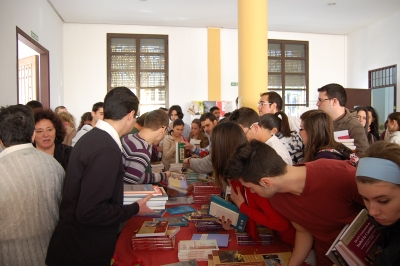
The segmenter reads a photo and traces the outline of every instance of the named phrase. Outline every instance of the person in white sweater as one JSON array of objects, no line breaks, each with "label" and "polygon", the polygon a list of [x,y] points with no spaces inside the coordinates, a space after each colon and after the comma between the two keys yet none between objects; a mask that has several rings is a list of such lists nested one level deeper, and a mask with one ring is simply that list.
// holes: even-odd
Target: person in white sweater
[{"label": "person in white sweater", "polygon": [[31,108],[21,105],[14,105],[0,110],[0,146],[4,149],[0,154],[0,218],[1,222],[0,231],[0,265],[17,265],[21,266],[36,265],[44,265],[49,242],[59,217],[59,204],[61,200],[61,194],[65,173],[61,165],[50,155],[37,149],[32,144],[35,124]]},{"label": "person in white sweater", "polygon": [[254,139],[261,141],[265,143],[274,149],[277,153],[287,164],[292,165],[292,160],[290,155],[288,151],[282,142],[273,134],[271,130],[263,127],[260,122],[260,118],[256,111],[250,108],[246,107],[241,108],[236,110],[230,116],[229,120],[235,122],[241,126],[249,142]]}]

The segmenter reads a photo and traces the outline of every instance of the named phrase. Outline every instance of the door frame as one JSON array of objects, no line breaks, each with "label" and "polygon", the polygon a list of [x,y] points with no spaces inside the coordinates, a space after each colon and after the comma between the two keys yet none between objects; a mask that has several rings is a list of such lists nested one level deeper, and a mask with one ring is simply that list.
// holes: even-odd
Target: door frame
[{"label": "door frame", "polygon": [[20,41],[38,53],[39,53],[39,90],[37,93],[37,98],[42,104],[46,108],[50,108],[50,86],[49,63],[49,51],[28,35],[23,31],[20,28],[16,27],[16,57],[17,65],[16,63],[17,83],[17,104],[19,101],[19,94],[18,69],[19,65],[18,60],[19,55],[18,54],[18,41]]}]

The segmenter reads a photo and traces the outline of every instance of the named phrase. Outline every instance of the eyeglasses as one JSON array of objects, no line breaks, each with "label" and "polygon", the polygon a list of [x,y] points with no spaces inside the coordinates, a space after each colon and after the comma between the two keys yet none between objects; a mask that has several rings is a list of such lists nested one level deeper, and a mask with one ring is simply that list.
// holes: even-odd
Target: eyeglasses
[{"label": "eyeglasses", "polygon": [[316,100],[320,103],[321,103],[327,100],[332,100],[332,98],[323,99],[319,98]]},{"label": "eyeglasses", "polygon": [[247,134],[252,128],[255,124],[258,124],[258,122],[254,123],[248,128],[248,129],[245,133],[246,136]]},{"label": "eyeglasses", "polygon": [[258,106],[260,106],[267,105],[267,104],[271,105],[273,103],[260,101],[259,103],[258,101]]}]

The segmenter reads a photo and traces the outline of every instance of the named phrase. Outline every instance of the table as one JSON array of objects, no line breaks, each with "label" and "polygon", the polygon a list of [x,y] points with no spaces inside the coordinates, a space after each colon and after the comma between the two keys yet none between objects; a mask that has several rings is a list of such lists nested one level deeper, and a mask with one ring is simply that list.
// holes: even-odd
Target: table
[{"label": "table", "polygon": [[[178,244],[180,240],[191,240],[193,233],[209,233],[207,232],[197,232],[194,223],[190,222],[188,227],[181,227],[180,231],[176,234],[175,250],[161,250],[151,251],[147,250],[141,251],[134,251],[131,247],[131,238],[136,230],[139,229],[144,220],[152,220],[152,218],[140,217],[132,217],[126,224],[121,233],[118,239],[116,247],[115,254],[118,257],[118,266],[130,266],[134,260],[138,258],[142,259],[144,263],[143,266],[156,266],[171,263],[178,262]],[[265,253],[284,252],[291,251],[290,247],[279,239],[274,236],[274,245],[258,246],[258,250],[257,253]],[[234,249],[243,250],[252,250],[256,251],[256,246],[238,246],[235,235],[234,230],[226,231],[224,230],[220,233],[229,233],[229,247],[221,247],[220,250],[236,250]],[[209,264],[205,261],[198,261],[199,266],[205,266]],[[190,205],[196,209],[200,209],[200,206],[194,205]],[[164,217],[170,216],[167,212]],[[177,217],[182,215],[173,215]]]}]

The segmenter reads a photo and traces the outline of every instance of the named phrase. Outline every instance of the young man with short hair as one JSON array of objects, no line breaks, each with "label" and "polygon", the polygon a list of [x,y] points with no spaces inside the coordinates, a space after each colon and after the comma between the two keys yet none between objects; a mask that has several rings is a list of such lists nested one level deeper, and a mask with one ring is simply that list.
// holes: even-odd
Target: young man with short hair
[{"label": "young man with short hair", "polygon": [[75,137],[72,139],[72,143],[71,146],[74,147],[77,141],[85,134],[95,127],[98,120],[103,120],[104,114],[104,103],[102,102],[98,102],[93,105],[91,115],[92,113],[92,120],[90,125],[85,125],[77,132]]},{"label": "young man with short hair", "polygon": [[255,139],[248,144],[239,146],[234,154],[228,161],[224,173],[225,178],[239,180],[243,186],[247,187],[259,195],[270,199],[271,206],[291,221],[296,230],[295,247],[288,265],[300,265],[305,260],[313,245],[316,251],[317,265],[332,265],[331,261],[325,254],[345,225],[351,223],[363,207],[363,201],[358,192],[355,178],[356,168],[346,161],[325,159],[321,159],[303,164],[292,166],[285,163],[274,149]]},{"label": "young man with short hair", "polygon": [[[261,93],[260,95],[260,99],[258,103],[258,107],[259,115],[261,116],[269,113],[274,114],[282,110],[283,103],[282,98],[277,92],[273,91],[268,91],[270,92]],[[300,123],[301,123],[300,119],[296,117],[288,116],[289,123],[290,127],[291,130],[299,132],[300,130]]]},{"label": "young man with short hair", "polygon": [[348,130],[349,136],[352,139],[354,139],[354,144],[356,148],[357,153],[361,153],[365,151],[369,146],[365,130],[361,124],[356,117],[356,112],[352,113],[345,107],[347,100],[347,95],[345,89],[341,85],[332,83],[333,84],[328,84],[318,89],[319,95],[317,103],[318,109],[323,111],[327,113],[331,118],[333,122],[334,131]]},{"label": "young man with short hair", "polygon": [[50,266],[91,265],[109,265],[114,252],[118,234],[119,225],[138,213],[147,213],[153,211],[145,205],[151,195],[129,205],[123,205],[123,188],[124,166],[122,161],[120,137],[128,133],[132,130],[135,120],[135,115],[138,109],[139,101],[133,92],[125,87],[117,87],[108,92],[104,101],[104,120],[98,120],[96,127],[82,137],[72,150],[67,170],[60,208],[60,219],[51,238],[45,263]]},{"label": "young man with short hair", "polygon": [[138,132],[134,134],[128,134],[122,139],[123,157],[123,163],[125,167],[124,183],[141,184],[156,183],[167,180],[170,176],[170,172],[156,173],[151,173],[151,156],[153,144],[157,144],[165,137],[165,133],[169,120],[167,114],[162,110],[155,110],[150,112],[145,116],[143,128]]},{"label": "young man with short hair", "polygon": [[[210,154],[206,156],[207,157],[201,158],[186,158],[184,161],[184,165],[199,173],[209,173],[213,171]],[[218,123],[214,114],[208,112],[201,115],[200,120],[201,125],[205,132],[210,137],[212,130]],[[205,151],[209,154],[210,152],[211,142],[207,147],[203,148],[198,148],[190,143],[186,143],[185,147],[191,150],[192,154],[200,155],[201,152]]]},{"label": "young man with short hair", "polygon": [[211,108],[210,107],[210,112],[215,116],[217,121],[221,120],[220,119],[220,111],[219,107],[215,106]]},{"label": "young man with short hair", "polygon": [[61,113],[62,112],[67,112],[68,114],[68,111],[66,107],[64,106],[59,106],[55,108],[54,112],[57,114]]},{"label": "young man with short hair", "polygon": [[0,110],[0,146],[5,149],[0,154],[0,218],[1,222],[0,239],[0,265],[44,265],[47,249],[50,239],[58,220],[59,212],[59,205],[65,173],[60,164],[51,156],[35,148],[32,144],[34,137],[35,122],[32,111],[28,106],[18,105],[13,105]]}]

